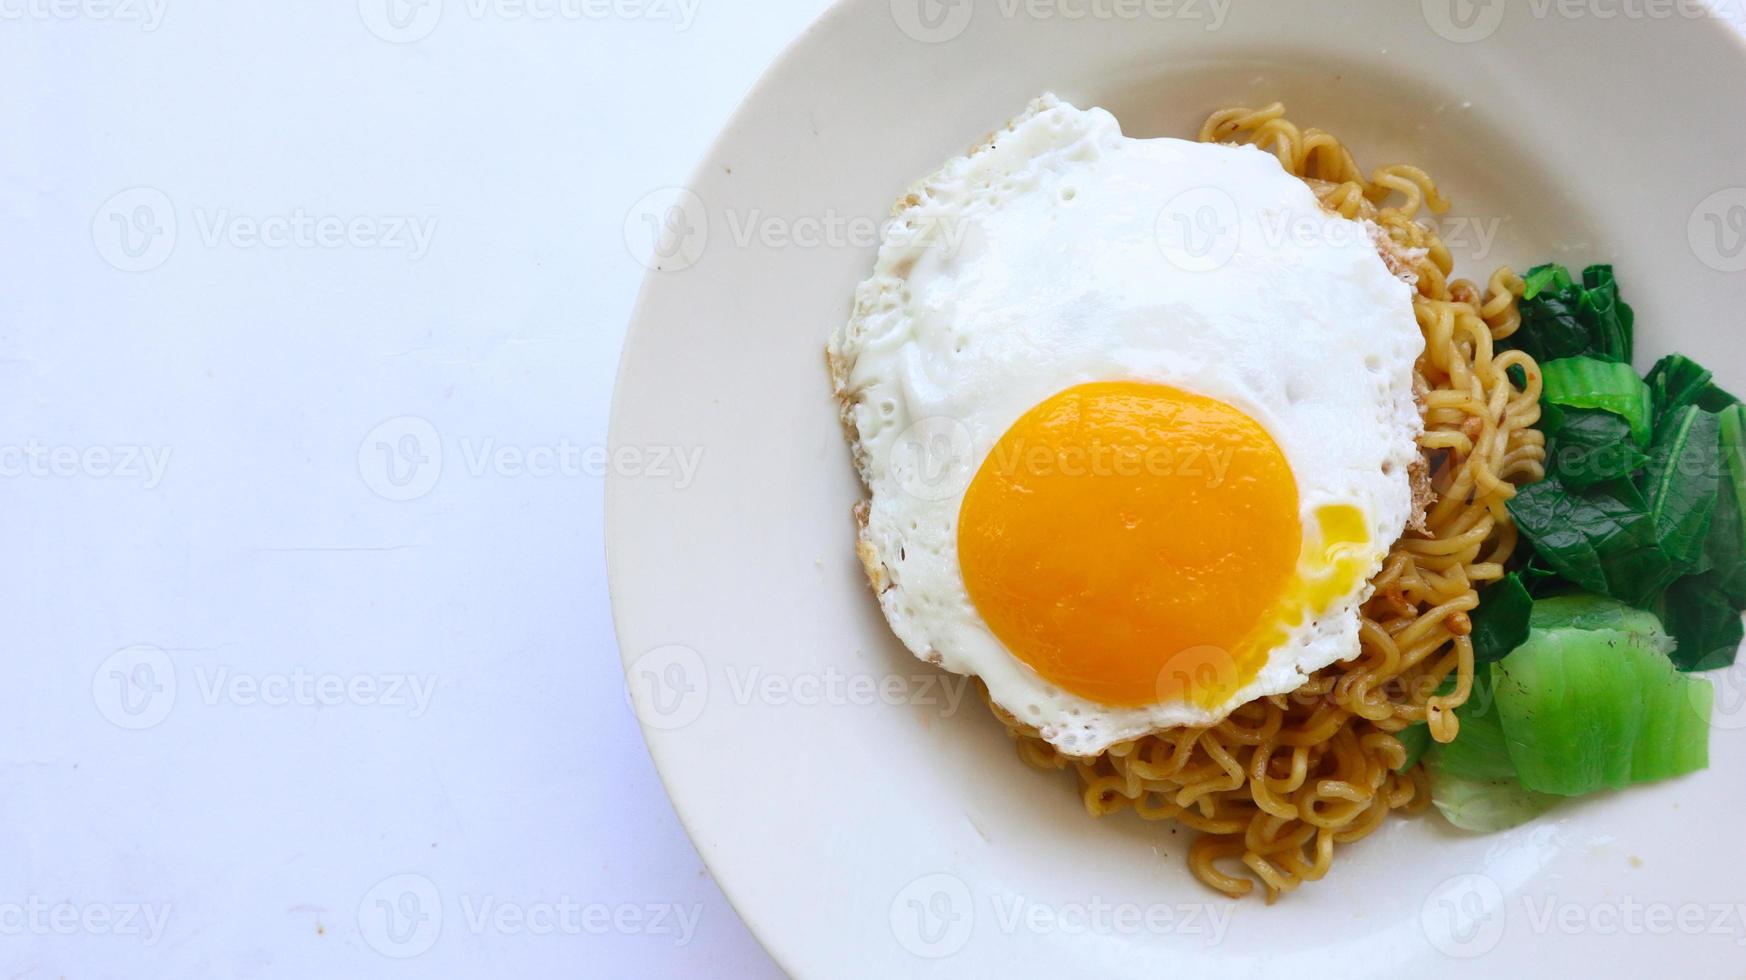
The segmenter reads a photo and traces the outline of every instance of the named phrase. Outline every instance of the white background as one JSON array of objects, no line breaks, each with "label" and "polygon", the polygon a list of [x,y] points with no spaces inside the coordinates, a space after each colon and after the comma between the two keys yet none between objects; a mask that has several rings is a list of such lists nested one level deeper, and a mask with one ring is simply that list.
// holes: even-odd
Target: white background
[{"label": "white background", "polygon": [[617,355],[643,269],[626,239],[645,194],[684,179],[758,73],[826,6],[825,0],[691,0],[601,8],[592,0],[394,0],[409,19],[386,20],[388,0],[0,0],[0,517],[6,674],[0,689],[6,779],[0,789],[0,974],[9,977],[780,977],[710,881],[667,803],[626,703],[603,577],[600,467]]}]

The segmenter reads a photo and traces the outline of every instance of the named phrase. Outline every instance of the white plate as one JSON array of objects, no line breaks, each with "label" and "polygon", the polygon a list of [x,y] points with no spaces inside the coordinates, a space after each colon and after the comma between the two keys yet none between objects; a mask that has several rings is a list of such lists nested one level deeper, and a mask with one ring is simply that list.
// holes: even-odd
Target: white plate
[{"label": "white plate", "polygon": [[[1742,764],[1746,759],[1746,674],[1725,675],[1710,772],[1575,805],[1512,833],[1460,836],[1433,818],[1400,821],[1340,854],[1332,875],[1273,906],[1212,897],[1184,869],[1187,835],[1131,818],[1088,820],[1066,776],[1030,772],[973,694],[953,709],[937,676],[891,639],[852,556],[850,506],[860,496],[829,396],[821,349],[874,257],[869,230],[908,182],[966,148],[1045,90],[1113,110],[1131,135],[1191,135],[1211,108],[1285,99],[1295,120],[1341,134],[1366,167],[1403,159],[1429,167],[1472,223],[1455,251],[1469,275],[1499,263],[1615,261],[1638,318],[1642,359],[1679,347],[1746,388],[1739,310],[1745,309],[1746,56],[1727,24],[1658,5],[1410,3],[1019,1],[849,0],[811,29],[756,88],[675,205],[650,217],[682,233],[646,286],[622,363],[611,437],[620,451],[702,450],[702,464],[689,484],[651,466],[607,485],[608,549],[620,645],[651,750],[681,817],[737,910],[796,978],[1244,976],[1338,969],[1343,975],[1446,974],[1469,960],[1504,975],[1556,970],[1567,975],[1712,975],[1746,961]],[[647,249],[645,216],[630,216],[632,248]]]}]

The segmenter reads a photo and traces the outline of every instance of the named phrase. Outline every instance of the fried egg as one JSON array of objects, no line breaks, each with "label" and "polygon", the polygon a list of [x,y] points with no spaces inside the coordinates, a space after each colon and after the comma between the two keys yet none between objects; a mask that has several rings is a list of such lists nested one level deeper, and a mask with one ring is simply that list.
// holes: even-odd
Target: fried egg
[{"label": "fried egg", "polygon": [[1111,114],[1043,97],[984,146],[920,181],[898,205],[872,272],[826,352],[867,499],[858,509],[858,552],[891,630],[917,657],[983,681],[993,703],[1068,754],[1083,757],[1166,727],[1214,724],[1246,701],[1296,690],[1312,671],[1357,655],[1359,607],[1412,509],[1410,470],[1422,424],[1413,389],[1414,363],[1425,347],[1412,310],[1412,290],[1380,258],[1374,227],[1333,216],[1273,156],[1253,148],[1125,137]]}]

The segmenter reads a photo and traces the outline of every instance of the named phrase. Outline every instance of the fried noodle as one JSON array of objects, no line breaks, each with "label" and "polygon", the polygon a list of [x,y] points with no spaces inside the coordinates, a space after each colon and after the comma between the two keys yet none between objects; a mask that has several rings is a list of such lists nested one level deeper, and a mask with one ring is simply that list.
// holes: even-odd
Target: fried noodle
[{"label": "fried noodle", "polygon": [[[1309,183],[1325,208],[1346,218],[1373,222],[1392,244],[1381,249],[1394,267],[1416,276],[1415,313],[1427,346],[1416,366],[1426,428],[1420,443],[1433,493],[1422,524],[1393,545],[1361,614],[1359,655],[1318,671],[1296,692],[1245,703],[1214,727],[1169,729],[1114,746],[1094,759],[1066,756],[995,705],[1027,763],[1042,770],[1074,769],[1087,810],[1096,817],[1130,810],[1148,821],[1174,821],[1198,832],[1187,859],[1196,877],[1230,897],[1246,896],[1259,881],[1269,902],[1328,873],[1337,847],[1370,835],[1391,812],[1419,813],[1429,804],[1428,780],[1421,766],[1397,773],[1407,756],[1393,733],[1423,721],[1438,742],[1449,742],[1459,729],[1455,710],[1469,698],[1475,674],[1469,614],[1480,604],[1476,588],[1502,577],[1518,538],[1505,506],[1520,485],[1544,477],[1545,440],[1537,429],[1542,376],[1533,360],[1522,352],[1496,352],[1493,344],[1517,331],[1523,281],[1506,267],[1495,270],[1484,288],[1452,276],[1451,252],[1419,215],[1445,213],[1450,205],[1423,169],[1399,164],[1378,168],[1365,177],[1346,148],[1331,134],[1290,124],[1278,102],[1262,109],[1230,108],[1212,114],[1199,132],[1201,141],[1246,142],[1275,154],[1287,171]],[[1507,373],[1520,366],[1527,382],[1518,390]],[[1436,692],[1452,676],[1454,690],[1441,697]]]}]

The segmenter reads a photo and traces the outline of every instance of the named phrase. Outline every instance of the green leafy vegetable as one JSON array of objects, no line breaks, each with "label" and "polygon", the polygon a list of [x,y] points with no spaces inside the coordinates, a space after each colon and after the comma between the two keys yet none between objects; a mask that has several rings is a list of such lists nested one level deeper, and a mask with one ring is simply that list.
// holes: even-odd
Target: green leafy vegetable
[{"label": "green leafy vegetable", "polygon": [[1646,474],[1647,498],[1660,546],[1682,574],[1695,569],[1703,557],[1718,494],[1720,459],[1720,423],[1718,417],[1693,405],[1671,411],[1657,432]]},{"label": "green leafy vegetable", "polygon": [[1530,593],[1536,600],[1560,595],[1570,591],[1574,586],[1562,579],[1557,572],[1532,546],[1519,549],[1517,558],[1519,567],[1518,574]]},{"label": "green leafy vegetable", "polygon": [[1650,389],[1628,364],[1577,356],[1542,363],[1545,402],[1565,408],[1597,409],[1613,413],[1626,419],[1636,444],[1642,447],[1650,446],[1653,428],[1653,399]]},{"label": "green leafy vegetable", "polygon": [[1582,290],[1571,282],[1567,271],[1562,266],[1552,265],[1531,269],[1526,279],[1527,286],[1520,307],[1522,326],[1518,333],[1501,344],[1506,348],[1520,348],[1542,363],[1562,357],[1582,355],[1593,350],[1590,332],[1576,317]]},{"label": "green leafy vegetable", "polygon": [[1644,604],[1675,578],[1673,564],[1661,548],[1654,521],[1641,491],[1630,480],[1613,480],[1579,492],[1566,488],[1558,478],[1552,477],[1522,489],[1507,506],[1518,528],[1544,560],[1557,574],[1589,591],[1608,595],[1632,604]]},{"label": "green leafy vegetable", "polygon": [[1667,625],[1678,644],[1672,660],[1683,671],[1703,671],[1728,667],[1733,664],[1746,634],[1739,605],[1722,589],[1717,572],[1681,579],[1668,589],[1664,602]]},{"label": "green leafy vegetable", "polygon": [[1430,772],[1432,802],[1443,816],[1457,828],[1478,833],[1492,833],[1510,829],[1533,820],[1553,807],[1561,798],[1525,789],[1515,778],[1482,780],[1462,777],[1434,768]]},{"label": "green leafy vegetable", "polygon": [[1746,606],[1746,407],[1736,404],[1724,410],[1719,417],[1720,438],[1718,474],[1719,478],[1718,499],[1709,535],[1706,541],[1703,566],[1715,575],[1715,586],[1729,598],[1736,608]]},{"label": "green leafy vegetable", "polygon": [[1405,761],[1394,770],[1403,773],[1409,770],[1422,759],[1432,744],[1432,740],[1428,726],[1423,722],[1412,724],[1396,734],[1397,740],[1401,742],[1406,751]]},{"label": "green leafy vegetable", "polygon": [[1428,730],[1401,733],[1423,747],[1434,805],[1457,827],[1484,832],[1505,829],[1539,816],[1563,797],[1661,779],[1705,768],[1708,763],[1708,720],[1713,691],[1707,681],[1678,674],[1668,656],[1674,642],[1653,614],[1601,596],[1575,593],[1534,602],[1529,617],[1530,637],[1501,662],[1477,667],[1472,697],[1456,711],[1460,730],[1451,744],[1430,744]]},{"label": "green leafy vegetable", "polygon": [[1541,427],[1550,442],[1549,465],[1567,487],[1583,489],[1598,483],[1631,475],[1641,469],[1650,458],[1632,442],[1630,427],[1623,417],[1611,412],[1593,409],[1568,409],[1548,403],[1545,407]]},{"label": "green leafy vegetable", "polygon": [[1480,603],[1470,616],[1472,627],[1471,639],[1476,663],[1490,663],[1502,659],[1527,639],[1534,602],[1520,575],[1512,573],[1480,593]]},{"label": "green leafy vegetable", "polygon": [[1473,690],[1467,702],[1455,710],[1460,724],[1456,738],[1448,744],[1432,744],[1426,757],[1427,765],[1463,778],[1486,780],[1516,777],[1516,770],[1510,759],[1500,717],[1494,705],[1492,668],[1486,666],[1476,671]]},{"label": "green leafy vegetable", "polygon": [[[1394,771],[1404,773],[1423,758],[1434,743],[1427,724],[1423,722],[1415,722],[1395,735],[1407,750],[1406,761]],[[1456,678],[1452,674],[1444,679],[1434,693],[1440,697],[1446,697],[1455,690]],[[1489,667],[1481,667],[1476,673],[1476,691],[1470,695],[1469,702],[1480,696],[1477,689],[1480,683],[1478,676],[1482,676],[1489,683]],[[1489,704],[1490,695],[1488,687],[1483,696]],[[1463,709],[1457,709],[1458,717]]]},{"label": "green leafy vegetable", "polygon": [[1400,733],[1412,759],[1422,756],[1437,807],[1457,826],[1494,831],[1533,818],[1559,798],[1677,776],[1707,767],[1712,689],[1706,680],[1683,673],[1731,665],[1746,635],[1746,408],[1700,364],[1678,353],[1661,359],[1644,379],[1633,371],[1634,313],[1622,299],[1610,266],[1590,266],[1577,281],[1563,266],[1548,264],[1528,271],[1521,304],[1522,327],[1498,347],[1525,351],[1538,360],[1544,377],[1541,427],[1548,444],[1547,479],[1520,489],[1508,508],[1524,541],[1505,579],[1486,589],[1472,617],[1477,672],[1473,697],[1457,711],[1459,733],[1450,745],[1434,745],[1422,724]]},{"label": "green leafy vegetable", "polygon": [[1579,300],[1577,317],[1588,328],[1598,354],[1628,365],[1632,362],[1634,349],[1634,312],[1621,299],[1611,265],[1592,265],[1583,271],[1583,291]]},{"label": "green leafy vegetable", "polygon": [[1547,264],[1532,268],[1524,279],[1524,300],[1533,300],[1549,286],[1555,291],[1569,288],[1573,283],[1566,268],[1557,264]]},{"label": "green leafy vegetable", "polygon": [[1618,631],[1561,630],[1537,632],[1510,663],[1499,668],[1497,693],[1500,716],[1508,726],[1508,751],[1522,784],[1539,791],[1572,796],[1630,784],[1632,742],[1642,723],[1643,704],[1628,693],[1637,676],[1625,657],[1632,640]]},{"label": "green leafy vegetable", "polygon": [[1741,399],[1727,391],[1712,383],[1706,387],[1697,400],[1698,406],[1708,411],[1720,413],[1734,406],[1742,404]]},{"label": "green leafy vegetable", "polygon": [[1643,644],[1665,655],[1673,651],[1675,644],[1655,614],[1594,594],[1577,593],[1540,600],[1535,604],[1530,617],[1531,629],[1543,631],[1565,630],[1569,629],[1595,631],[1608,630],[1626,633]]},{"label": "green leafy vegetable", "polygon": [[1652,391],[1657,424],[1669,412],[1688,405],[1695,405],[1708,411],[1719,413],[1741,402],[1738,398],[1715,384],[1712,372],[1684,355],[1675,353],[1662,358],[1644,379]]},{"label": "green leafy vegetable", "polygon": [[1709,764],[1709,740],[1715,690],[1708,680],[1671,671],[1672,663],[1657,654],[1649,653],[1634,660],[1639,676],[1639,694],[1644,703],[1643,722],[1633,747],[1631,778],[1632,783],[1652,782],[1707,769]]},{"label": "green leafy vegetable", "polygon": [[1709,703],[1713,693],[1706,681],[1679,674],[1665,655],[1640,638],[1622,630],[1563,629],[1534,630],[1528,642],[1494,668],[1497,707],[1510,758],[1524,788],[1569,797],[1678,775],[1707,767]]},{"label": "green leafy vegetable", "polygon": [[1525,278],[1525,289],[1521,304],[1522,328],[1500,346],[1504,349],[1523,349],[1542,364],[1561,358],[1585,356],[1629,364],[1634,344],[1634,315],[1630,307],[1622,301],[1610,265],[1594,265],[1585,270],[1580,284],[1573,281],[1568,271],[1562,265],[1550,264],[1530,269]]},{"label": "green leafy vegetable", "polygon": [[1492,692],[1492,667],[1482,665],[1476,672],[1473,691],[1467,702],[1456,710],[1460,728],[1454,742],[1440,745],[1431,742],[1427,726],[1419,725],[1428,747],[1425,759],[1434,804],[1452,825],[1475,832],[1496,832],[1527,822],[1553,806],[1559,798],[1526,790],[1517,777]]},{"label": "green leafy vegetable", "polygon": [[1668,412],[1690,405],[1698,404],[1711,387],[1712,373],[1682,354],[1671,354],[1657,362],[1644,380],[1652,392],[1655,419],[1658,426]]}]

